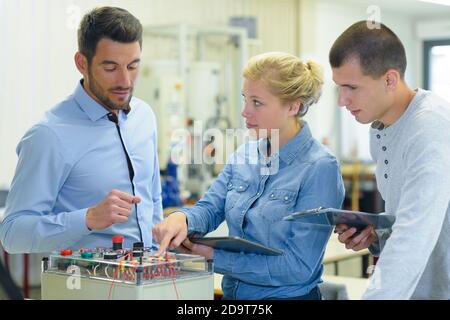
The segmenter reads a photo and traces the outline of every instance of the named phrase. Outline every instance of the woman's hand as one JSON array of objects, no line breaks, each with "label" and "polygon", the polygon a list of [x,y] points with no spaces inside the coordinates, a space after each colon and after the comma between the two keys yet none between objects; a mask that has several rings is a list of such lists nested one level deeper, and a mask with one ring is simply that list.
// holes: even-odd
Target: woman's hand
[{"label": "woman's hand", "polygon": [[209,260],[213,259],[214,255],[214,249],[208,246],[193,243],[187,239],[186,239],[178,249],[180,251],[184,253],[195,254],[203,256],[208,260]]},{"label": "woman's hand", "polygon": [[179,247],[182,242],[187,238],[187,224],[186,215],[182,212],[174,212],[165,219],[160,223],[154,226],[152,230],[153,236],[156,241],[160,243],[160,247],[158,251],[155,252],[155,257],[160,255],[168,249],[166,248],[173,249]]}]

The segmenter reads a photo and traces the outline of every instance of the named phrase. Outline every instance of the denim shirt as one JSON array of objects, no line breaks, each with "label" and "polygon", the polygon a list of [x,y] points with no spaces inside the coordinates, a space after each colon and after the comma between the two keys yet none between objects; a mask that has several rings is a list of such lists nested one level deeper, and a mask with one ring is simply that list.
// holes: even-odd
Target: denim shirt
[{"label": "denim shirt", "polygon": [[[301,131],[268,160],[261,155],[261,140],[244,144],[231,156],[224,169],[201,200],[193,207],[183,209],[188,221],[188,234],[196,233],[205,234],[214,230],[226,219],[230,236],[238,236],[271,247],[283,250],[283,254],[279,256],[272,256],[244,253],[238,253],[214,249],[215,272],[223,274],[222,287],[225,299],[259,299],[296,297],[306,294],[320,283],[323,270],[322,261],[326,244],[330,236],[332,228],[313,224],[307,224],[296,221],[282,221],[283,217],[293,212],[322,206],[340,208],[344,197],[344,188],[337,159],[312,137],[308,126],[305,122]],[[254,149],[258,150],[257,155],[260,161],[252,161],[251,152]],[[268,166],[277,168],[272,172],[265,170]]]}]

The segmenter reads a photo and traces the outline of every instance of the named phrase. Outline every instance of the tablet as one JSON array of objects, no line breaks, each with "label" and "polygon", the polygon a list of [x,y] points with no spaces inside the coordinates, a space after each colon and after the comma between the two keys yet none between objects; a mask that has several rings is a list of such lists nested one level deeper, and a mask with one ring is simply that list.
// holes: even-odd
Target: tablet
[{"label": "tablet", "polygon": [[213,248],[218,249],[235,252],[241,252],[258,254],[267,255],[280,255],[284,252],[281,250],[272,248],[264,246],[255,242],[251,241],[235,236],[231,236],[227,237],[202,237],[198,238],[194,237],[189,239],[191,242],[204,245],[209,246]]},{"label": "tablet", "polygon": [[376,214],[364,212],[343,210],[332,208],[325,208],[319,207],[319,208],[293,213],[283,219],[289,221],[298,220],[298,222],[334,226],[340,224],[344,224],[356,228],[359,232],[370,225],[377,229],[384,229],[391,228],[395,220],[395,216],[387,214]]}]

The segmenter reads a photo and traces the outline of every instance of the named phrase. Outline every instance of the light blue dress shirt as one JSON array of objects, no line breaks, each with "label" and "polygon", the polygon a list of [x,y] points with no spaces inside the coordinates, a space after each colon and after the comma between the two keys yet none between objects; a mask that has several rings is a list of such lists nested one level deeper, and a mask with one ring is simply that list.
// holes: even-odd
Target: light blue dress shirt
[{"label": "light blue dress shirt", "polygon": [[[276,153],[267,160],[262,157],[261,148],[261,141],[243,145],[230,158],[226,166],[205,195],[195,206],[183,209],[187,216],[189,234],[194,232],[205,234],[217,228],[225,218],[231,235],[238,236],[271,247],[283,250],[284,254],[280,256],[271,256],[230,252],[221,250],[214,250],[214,261],[215,271],[224,275],[222,286],[225,299],[251,299],[290,298],[307,294],[320,282],[323,270],[322,261],[326,244],[332,231],[331,227],[300,223],[296,221],[282,221],[283,217],[295,211],[316,208],[320,206],[340,208],[344,198],[344,189],[338,162],[325,148],[312,137],[306,122],[301,131]],[[277,169],[272,172],[267,172],[265,162]],[[256,148],[259,161],[253,161],[252,154]]]},{"label": "light blue dress shirt", "polygon": [[120,110],[119,123],[124,144],[131,160],[135,175],[133,181],[136,193],[142,200],[137,206],[138,222],[135,205],[127,223],[115,224],[103,230],[90,231],[86,224],[86,215],[87,209],[99,203],[114,189],[132,194],[132,185],[130,180],[126,157],[115,124],[107,119],[108,111],[89,96],[79,83],[74,93],[45,114],[44,118],[27,132],[17,146],[18,162],[15,174],[6,204],[5,216],[0,229],[1,240],[4,247],[10,253],[48,252],[64,248],[79,249],[79,248],[112,247],[111,236],[116,235],[125,235],[124,246],[131,247],[133,242],[140,241],[139,222],[145,247],[155,245],[152,238],[151,227],[162,220],[161,190],[157,148],[156,119],[150,107],[142,101],[133,97],[130,103],[131,111],[127,114]]}]

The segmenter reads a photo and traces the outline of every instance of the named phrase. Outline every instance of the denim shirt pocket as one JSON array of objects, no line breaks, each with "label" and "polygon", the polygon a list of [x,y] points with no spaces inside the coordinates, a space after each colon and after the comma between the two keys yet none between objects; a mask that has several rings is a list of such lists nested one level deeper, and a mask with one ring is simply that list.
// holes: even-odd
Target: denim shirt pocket
[{"label": "denim shirt pocket", "polygon": [[225,212],[229,211],[230,210],[234,207],[237,202],[249,187],[249,183],[244,180],[244,179],[234,177],[228,182],[227,187],[227,192],[225,204]]},{"label": "denim shirt pocket", "polygon": [[283,189],[275,189],[268,193],[267,201],[260,207],[259,214],[264,219],[271,222],[276,222],[280,221],[283,217],[291,213],[295,205],[298,192],[295,192],[291,190]]}]

